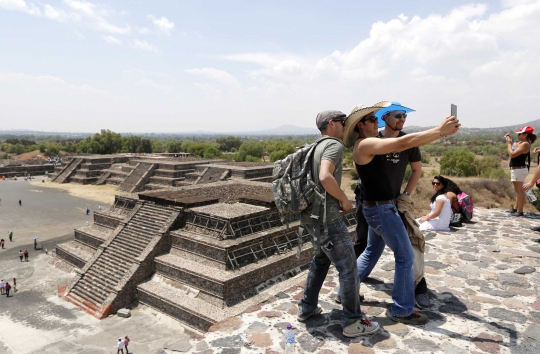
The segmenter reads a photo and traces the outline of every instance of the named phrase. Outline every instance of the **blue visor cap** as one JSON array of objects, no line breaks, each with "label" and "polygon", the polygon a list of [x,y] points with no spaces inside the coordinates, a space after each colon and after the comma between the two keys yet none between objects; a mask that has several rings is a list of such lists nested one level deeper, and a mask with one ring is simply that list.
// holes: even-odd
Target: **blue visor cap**
[{"label": "blue visor cap", "polygon": [[414,112],[415,110],[402,106],[399,102],[393,102],[390,106],[382,108],[374,113],[374,116],[378,118],[378,128],[383,127],[385,126],[385,122],[382,118],[384,115],[390,112],[395,111],[404,111],[405,113]]}]

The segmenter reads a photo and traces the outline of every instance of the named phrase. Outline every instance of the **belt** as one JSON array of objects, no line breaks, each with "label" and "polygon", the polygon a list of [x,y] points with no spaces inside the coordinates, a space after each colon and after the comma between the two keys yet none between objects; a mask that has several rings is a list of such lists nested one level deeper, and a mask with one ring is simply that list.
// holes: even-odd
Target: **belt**
[{"label": "belt", "polygon": [[367,207],[371,207],[383,205],[390,204],[394,204],[394,200],[384,200],[380,201],[364,201],[362,202],[363,206]]},{"label": "belt", "polygon": [[511,166],[510,169],[511,170],[522,169],[527,167],[525,166]]}]

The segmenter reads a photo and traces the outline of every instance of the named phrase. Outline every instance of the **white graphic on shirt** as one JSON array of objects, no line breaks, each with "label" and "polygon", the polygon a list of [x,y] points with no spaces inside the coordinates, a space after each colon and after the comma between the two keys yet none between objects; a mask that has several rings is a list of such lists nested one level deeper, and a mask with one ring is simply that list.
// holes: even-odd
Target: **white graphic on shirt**
[{"label": "white graphic on shirt", "polygon": [[398,163],[400,160],[400,153],[398,152],[392,152],[394,153],[390,153],[386,154],[386,157],[387,161],[395,163]]}]

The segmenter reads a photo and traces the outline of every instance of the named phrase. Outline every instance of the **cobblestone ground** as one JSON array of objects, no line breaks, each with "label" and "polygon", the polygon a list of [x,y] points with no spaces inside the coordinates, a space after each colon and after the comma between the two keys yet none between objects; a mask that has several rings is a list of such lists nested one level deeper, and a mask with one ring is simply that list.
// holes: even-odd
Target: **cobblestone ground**
[{"label": "cobblestone ground", "polygon": [[0,297],[0,353],[15,354],[36,353],[112,353],[118,337],[128,334],[131,339],[130,352],[137,354],[201,353],[208,354],[256,353],[271,354],[283,353],[283,330],[288,323],[292,323],[297,335],[297,353],[329,354],[334,353],[540,353],[540,306],[539,285],[540,235],[528,228],[540,225],[540,215],[529,215],[524,218],[511,217],[501,210],[477,209],[473,223],[451,232],[426,233],[426,276],[433,305],[429,310],[421,310],[431,318],[428,324],[416,327],[393,323],[386,316],[386,306],[390,303],[394,265],[392,254],[385,252],[371,276],[370,282],[361,286],[366,299],[361,308],[371,318],[379,322],[383,329],[375,335],[350,339],[343,337],[340,324],[341,306],[333,302],[339,281],[335,270],[331,269],[322,289],[319,302],[325,311],[303,323],[296,321],[297,302],[301,297],[306,274],[299,274],[297,285],[277,294],[271,300],[251,308],[238,316],[227,319],[213,326],[207,334],[197,334],[181,328],[177,322],[144,306],[133,309],[131,318],[120,318],[115,315],[100,321],[84,313],[56,296],[56,287],[70,278],[69,274],[52,267],[44,255],[24,264],[17,260],[0,263],[0,275],[6,278],[17,276],[20,290],[13,298]]},{"label": "cobblestone ground", "polygon": [[417,327],[394,323],[386,317],[386,306],[390,303],[394,265],[392,254],[385,252],[374,271],[370,282],[361,286],[366,298],[361,309],[371,318],[379,322],[384,329],[372,336],[349,339],[342,336],[340,323],[341,307],[333,301],[339,280],[336,272],[331,269],[320,295],[320,304],[324,310],[322,315],[314,317],[303,323],[296,321],[297,301],[302,296],[303,282],[279,294],[271,301],[252,308],[241,315],[216,324],[202,340],[193,342],[192,353],[283,353],[283,331],[288,322],[292,324],[297,334],[297,353],[372,353],[376,352],[405,353],[427,352],[432,353],[540,353],[540,299],[538,292],[540,273],[536,272],[540,264],[540,233],[533,232],[529,228],[540,224],[540,217],[533,215],[523,218],[510,217],[504,211],[479,209],[475,214],[474,223],[450,232],[426,233],[427,246],[426,257],[426,276],[433,305],[429,310],[421,310],[431,319],[427,325]]}]

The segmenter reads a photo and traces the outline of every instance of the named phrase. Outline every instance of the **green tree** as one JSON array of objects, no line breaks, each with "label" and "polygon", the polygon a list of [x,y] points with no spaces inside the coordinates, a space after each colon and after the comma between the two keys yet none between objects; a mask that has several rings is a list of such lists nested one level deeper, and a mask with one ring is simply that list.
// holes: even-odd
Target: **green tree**
[{"label": "green tree", "polygon": [[49,143],[47,146],[45,154],[47,156],[56,156],[59,154],[60,150],[63,147],[59,144],[54,142],[55,143]]},{"label": "green tree", "polygon": [[229,137],[221,137],[217,139],[216,138],[217,147],[220,151],[229,152],[233,150],[231,149],[238,149],[242,144],[242,142],[240,138],[232,136],[227,136]]},{"label": "green tree", "polygon": [[175,153],[182,152],[182,142],[180,141],[174,141],[170,140],[172,141],[167,141],[166,145],[166,149],[168,153]]},{"label": "green tree", "polygon": [[38,146],[38,148],[40,152],[41,153],[45,153],[46,149],[46,145],[44,143],[40,143]]},{"label": "green tree", "polygon": [[264,146],[262,144],[255,142],[244,142],[241,146],[238,153],[236,155],[235,161],[245,161],[248,156],[256,157],[257,158],[261,158],[264,156],[265,152]]},{"label": "green tree", "polygon": [[475,155],[471,152],[465,148],[460,148],[447,151],[440,160],[440,166],[441,174],[444,175],[457,176],[462,177],[477,176],[478,172],[476,167],[474,163]]},{"label": "green tree", "polygon": [[141,152],[137,150],[139,150],[141,145],[142,145],[142,139],[138,136],[129,136],[127,137],[123,137],[122,140],[122,149],[121,151],[125,153],[134,153]]},{"label": "green tree", "polygon": [[478,175],[482,177],[489,178],[492,172],[492,170],[501,169],[500,162],[501,161],[499,157],[493,156],[486,156],[484,157],[475,159],[475,163],[478,171]]},{"label": "green tree", "polygon": [[10,145],[9,145],[7,149],[6,149],[8,153],[16,154],[19,155],[25,153],[25,147],[23,144],[17,143],[18,144]]},{"label": "green tree", "polygon": [[151,141],[152,147],[152,152],[157,153],[163,153],[165,149],[164,145],[159,141],[153,140]]}]

